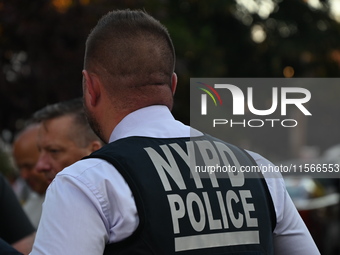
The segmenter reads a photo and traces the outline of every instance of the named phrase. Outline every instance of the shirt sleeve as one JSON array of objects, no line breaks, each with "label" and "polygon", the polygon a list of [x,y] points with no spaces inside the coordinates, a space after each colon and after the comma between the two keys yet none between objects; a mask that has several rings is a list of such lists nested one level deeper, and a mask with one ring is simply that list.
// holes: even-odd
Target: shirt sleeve
[{"label": "shirt sleeve", "polygon": [[[277,222],[274,232],[274,247],[275,255],[285,255],[289,254],[294,255],[318,255],[320,253],[305,224],[300,216],[287,191],[281,173],[277,172],[271,172],[267,171],[263,173],[272,198],[275,210]],[[273,169],[274,164],[261,156],[255,153],[250,152],[250,155],[253,157],[260,168]]]},{"label": "shirt sleeve", "polygon": [[29,235],[36,231],[35,230],[20,204],[11,187],[5,178],[1,174],[0,177],[0,231],[0,237],[5,241],[10,244],[12,244]]},{"label": "shirt sleeve", "polygon": [[130,191],[123,178],[113,166],[106,162],[100,163],[85,170],[83,169],[96,160],[90,159],[81,161],[59,173],[50,185],[47,191],[42,214],[37,233],[36,238],[31,255],[72,255],[76,254],[89,255],[102,255],[106,244],[118,241],[122,238],[131,235],[138,224],[134,200]]}]

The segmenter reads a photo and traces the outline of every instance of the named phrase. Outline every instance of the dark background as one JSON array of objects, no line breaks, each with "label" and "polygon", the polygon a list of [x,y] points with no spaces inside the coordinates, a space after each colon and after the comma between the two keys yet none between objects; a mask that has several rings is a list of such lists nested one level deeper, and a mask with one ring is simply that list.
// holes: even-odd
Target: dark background
[{"label": "dark background", "polygon": [[[15,132],[22,127],[24,121],[30,117],[33,112],[48,104],[81,96],[81,74],[85,41],[88,34],[99,18],[110,10],[119,8],[144,9],[167,26],[173,39],[177,55],[176,71],[180,79],[175,99],[174,116],[188,125],[190,121],[189,106],[189,85],[190,77],[338,77],[340,62],[340,25],[331,14],[330,1],[274,0],[217,0],[206,1],[188,0],[124,0],[111,1],[99,0],[36,0],[32,1],[14,0],[0,0],[0,136],[6,142],[10,143]],[[304,132],[304,145],[319,147],[321,152],[340,141],[339,109],[337,99],[340,94],[340,87],[329,91],[325,84],[320,84],[320,93],[312,95],[314,104],[309,107],[312,112],[325,112],[324,117],[329,119],[319,122],[327,124],[327,132],[321,129],[325,127],[311,122]],[[259,139],[243,133],[242,144],[247,148],[273,154],[273,145],[281,144],[286,148],[277,155],[272,155],[273,160],[282,160],[292,157],[297,157],[299,148],[292,148],[283,132],[277,134],[271,139]],[[257,32],[265,35],[265,39],[251,37]],[[319,2],[319,8],[313,7],[309,2]],[[248,3],[245,7],[241,2]]]},{"label": "dark background", "polygon": [[[15,134],[32,113],[48,104],[81,96],[82,69],[85,39],[100,17],[112,9],[131,8],[144,9],[167,27],[175,45],[177,58],[176,69],[179,80],[173,112],[176,118],[187,124],[190,124],[190,94],[189,86],[191,77],[252,77],[256,78],[273,77],[283,78],[302,77],[335,78],[340,75],[340,13],[332,4],[337,0],[114,0],[0,0],[0,146],[8,150]],[[249,129],[227,133],[228,140],[245,148],[259,152],[274,162],[300,158],[319,158],[331,147],[340,143],[340,109],[339,104],[340,86],[329,86],[321,84],[314,88],[308,110],[319,118],[311,118],[303,120],[300,128],[293,135],[283,129],[277,131],[264,129],[259,130],[256,135]],[[338,240],[339,236],[338,208],[330,214],[328,207],[316,210],[304,218],[322,252],[339,242],[328,239],[328,234]],[[0,152],[0,167],[2,172],[11,167]],[[268,90],[257,95],[257,102],[264,103],[268,98]],[[324,252],[323,254],[340,254],[336,252]],[[336,159],[340,161],[340,151]],[[338,11],[338,16],[333,12]]]}]

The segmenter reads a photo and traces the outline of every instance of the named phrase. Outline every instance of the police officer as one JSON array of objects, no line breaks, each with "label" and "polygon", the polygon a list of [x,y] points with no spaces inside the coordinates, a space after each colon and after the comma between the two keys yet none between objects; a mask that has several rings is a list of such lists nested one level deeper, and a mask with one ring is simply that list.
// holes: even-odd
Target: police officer
[{"label": "police officer", "polygon": [[244,151],[191,128],[175,120],[170,112],[173,105],[173,96],[178,81],[174,72],[175,54],[171,40],[166,28],[144,11],[119,10],[110,12],[100,20],[87,39],[83,77],[84,102],[89,122],[98,136],[108,144],[96,152],[60,172],[51,184],[47,193],[42,219],[38,231],[32,254],[191,254],[320,254],[288,195],[281,178],[249,178],[240,172],[227,172],[219,176],[214,173],[194,170],[214,165],[218,166],[265,165],[272,164],[257,154]]}]

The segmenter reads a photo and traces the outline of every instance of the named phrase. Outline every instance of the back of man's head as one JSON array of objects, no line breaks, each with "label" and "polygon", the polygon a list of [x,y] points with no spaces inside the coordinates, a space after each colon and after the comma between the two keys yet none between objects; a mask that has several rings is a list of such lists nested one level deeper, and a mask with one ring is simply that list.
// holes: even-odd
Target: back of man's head
[{"label": "back of man's head", "polygon": [[161,23],[143,11],[120,10],[110,12],[102,18],[91,32],[86,42],[86,47],[84,67],[87,71],[96,73],[101,79],[108,94],[116,100],[121,101],[116,97],[124,98],[122,107],[132,106],[141,103],[134,108],[155,104],[164,104],[172,107],[172,94],[171,90],[172,76],[174,71],[175,55],[174,48],[171,39],[167,30]]}]

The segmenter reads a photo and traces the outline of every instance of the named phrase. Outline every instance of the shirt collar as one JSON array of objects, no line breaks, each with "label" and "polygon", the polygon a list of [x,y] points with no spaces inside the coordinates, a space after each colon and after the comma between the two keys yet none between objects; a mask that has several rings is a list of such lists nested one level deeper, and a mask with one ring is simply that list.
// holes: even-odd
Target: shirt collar
[{"label": "shirt collar", "polygon": [[122,119],[120,123],[116,126],[111,134],[109,142],[115,141],[119,139],[131,136],[141,136],[159,138],[190,137],[190,127],[185,125],[179,121],[175,120],[170,111],[166,106],[160,105],[155,105],[139,109],[129,114]]}]

